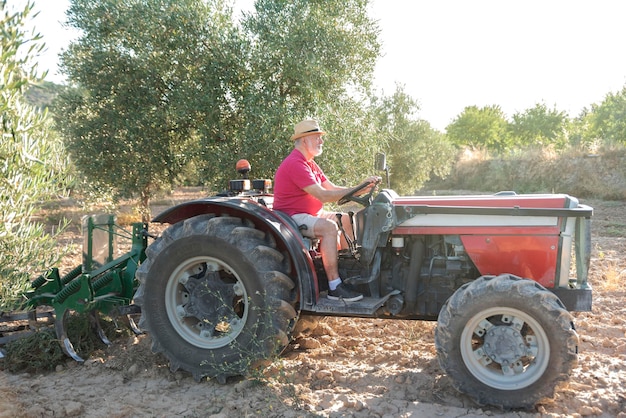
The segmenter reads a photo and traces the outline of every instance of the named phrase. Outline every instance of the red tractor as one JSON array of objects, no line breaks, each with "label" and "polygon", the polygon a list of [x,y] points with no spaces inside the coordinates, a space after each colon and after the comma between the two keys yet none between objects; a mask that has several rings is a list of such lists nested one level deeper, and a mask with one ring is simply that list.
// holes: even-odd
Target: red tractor
[{"label": "red tractor", "polygon": [[[228,377],[242,375],[286,348],[299,318],[304,315],[427,320],[437,321],[435,341],[440,364],[457,388],[480,403],[507,408],[532,408],[541,398],[553,396],[558,383],[567,379],[577,360],[578,338],[570,311],[590,311],[593,294],[587,280],[590,256],[590,220],[593,209],[564,194],[519,195],[507,191],[492,195],[401,197],[389,189],[359,197],[349,192],[339,203],[356,202],[361,206],[356,213],[350,213],[356,236],[349,249],[339,254],[340,276],[366,296],[362,300],[350,303],[325,298],[327,282],[315,241],[303,238],[296,223],[285,214],[272,210],[271,180],[248,180],[249,165],[238,165],[245,178],[231,181],[230,191],[218,196],[192,201],[171,208],[155,218],[154,222],[171,224],[146,250],[146,259],[136,273],[140,284],[134,299],[143,312],[139,326],[150,333],[154,352],[162,352],[170,361],[172,370],[182,369],[191,372],[198,381],[205,376],[225,383]],[[379,168],[386,169],[384,157],[377,159]]]}]

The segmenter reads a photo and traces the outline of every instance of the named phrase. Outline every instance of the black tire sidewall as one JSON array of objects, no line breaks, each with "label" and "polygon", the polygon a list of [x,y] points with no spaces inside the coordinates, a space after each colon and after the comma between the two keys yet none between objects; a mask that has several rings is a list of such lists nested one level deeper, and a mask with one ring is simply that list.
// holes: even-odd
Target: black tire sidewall
[{"label": "black tire sidewall", "polygon": [[[165,248],[153,262],[148,273],[150,279],[146,281],[144,306],[142,307],[149,322],[149,329],[159,329],[159,342],[166,353],[176,353],[174,357],[189,365],[185,369],[202,369],[204,363],[221,364],[235,363],[242,360],[241,351],[232,347],[236,346],[249,351],[264,351],[265,344],[263,342],[267,335],[271,322],[267,317],[268,308],[262,283],[255,268],[247,260],[245,256],[238,248],[219,238],[210,236],[192,235],[178,239]],[[231,344],[210,350],[193,345],[183,339],[172,325],[165,306],[167,284],[176,268],[187,260],[199,256],[209,256],[221,260],[233,269],[245,287],[248,298],[248,315],[244,328]],[[207,363],[209,354],[213,358]]]},{"label": "black tire sidewall", "polygon": [[[444,326],[448,328],[447,332],[452,336],[448,342],[437,341],[440,350],[446,353],[442,366],[453,380],[456,388],[474,398],[481,404],[489,403],[507,408],[530,407],[540,399],[551,394],[556,383],[562,379],[562,365],[566,362],[567,350],[568,332],[560,326],[544,303],[545,299],[540,296],[542,292],[550,293],[547,289],[534,288],[533,295],[522,294],[515,291],[507,291],[500,289],[496,292],[492,292],[485,288],[480,288],[478,283],[472,283],[473,288],[459,290],[463,293],[463,304],[456,305],[446,324],[439,323],[437,327]],[[523,388],[512,390],[504,390],[491,387],[481,381],[468,369],[461,352],[462,334],[470,319],[481,312],[498,307],[516,309],[533,318],[546,334],[549,345],[549,359],[547,367],[536,381]]]}]

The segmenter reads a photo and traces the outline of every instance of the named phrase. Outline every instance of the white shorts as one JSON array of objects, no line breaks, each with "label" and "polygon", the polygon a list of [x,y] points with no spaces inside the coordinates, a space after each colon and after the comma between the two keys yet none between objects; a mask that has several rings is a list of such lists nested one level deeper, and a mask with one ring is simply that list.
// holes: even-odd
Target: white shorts
[{"label": "white shorts", "polygon": [[319,216],[310,215],[305,213],[292,215],[292,217],[298,225],[299,227],[304,225],[307,229],[300,229],[301,234],[307,237],[316,238],[314,231],[314,226],[318,219],[323,218],[331,220],[337,223],[337,218],[336,214],[339,212],[322,211]]}]

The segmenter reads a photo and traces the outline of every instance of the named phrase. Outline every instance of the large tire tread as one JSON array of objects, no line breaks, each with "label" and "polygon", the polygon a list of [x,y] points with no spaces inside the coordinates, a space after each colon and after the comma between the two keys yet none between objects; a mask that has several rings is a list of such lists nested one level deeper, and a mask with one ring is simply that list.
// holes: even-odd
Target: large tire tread
[{"label": "large tire tread", "polygon": [[[141,306],[145,303],[146,289],[150,284],[153,264],[173,245],[177,242],[193,236],[204,236],[220,240],[236,248],[249,265],[254,266],[266,301],[266,309],[271,311],[271,328],[260,344],[265,348],[250,354],[245,346],[239,354],[241,362],[233,362],[232,367],[225,369],[223,364],[212,365],[209,361],[202,365],[194,365],[187,361],[174,349],[167,349],[166,345],[173,346],[170,340],[168,345],[160,342],[160,327],[151,325],[151,319],[145,312],[150,310],[143,308],[139,326],[147,331],[152,339],[152,352],[163,353],[170,362],[170,369],[174,371],[181,369],[191,372],[195,379],[199,380],[204,377],[215,378],[220,382],[224,383],[228,377],[245,374],[253,367],[280,353],[287,345],[298,316],[295,306],[297,298],[295,283],[285,274],[287,262],[284,255],[277,251],[275,241],[269,234],[254,228],[252,222],[240,218],[227,216],[217,217],[211,213],[191,218],[171,226],[146,250],[147,259],[136,272],[140,285],[135,296],[135,303]],[[211,357],[208,349],[206,359]],[[252,354],[252,358],[244,358]]]},{"label": "large tire tread", "polygon": [[[452,385],[459,391],[468,395],[481,405],[489,404],[506,409],[531,409],[542,399],[553,397],[556,388],[562,382],[568,379],[572,369],[576,366],[578,350],[578,336],[575,330],[572,317],[555,295],[534,281],[506,274],[495,277],[491,276],[484,276],[459,288],[444,305],[440,313],[435,334],[436,349],[440,365],[452,380]],[[499,296],[509,298],[517,309],[530,311],[541,317],[541,322],[550,337],[550,363],[540,380],[521,390],[500,390],[491,388],[474,378],[467,368],[458,352],[459,341],[463,323],[469,318],[467,311],[481,301],[487,305],[492,297]]]}]

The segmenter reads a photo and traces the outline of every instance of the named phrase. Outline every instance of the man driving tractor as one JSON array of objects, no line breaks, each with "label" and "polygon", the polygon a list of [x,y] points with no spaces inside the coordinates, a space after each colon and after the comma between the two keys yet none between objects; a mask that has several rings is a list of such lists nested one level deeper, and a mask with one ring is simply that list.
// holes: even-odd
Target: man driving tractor
[{"label": "man driving tractor", "polygon": [[[281,163],[275,175],[273,209],[281,211],[292,217],[301,228],[302,235],[320,239],[319,247],[329,286],[328,299],[339,300],[350,302],[361,300],[364,296],[353,289],[340,278],[338,270],[338,248],[347,249],[347,241],[339,232],[337,213],[324,210],[323,203],[336,202],[354,189],[335,185],[326,176],[313,158],[322,154],[325,132],[321,130],[317,120],[306,119],[295,125],[291,138],[294,142],[294,149]],[[364,181],[370,185],[358,191],[354,195],[366,194],[382,179],[377,176],[370,176]],[[341,225],[350,226],[347,214],[341,213]],[[346,233],[353,237],[352,228],[346,228]]]}]

